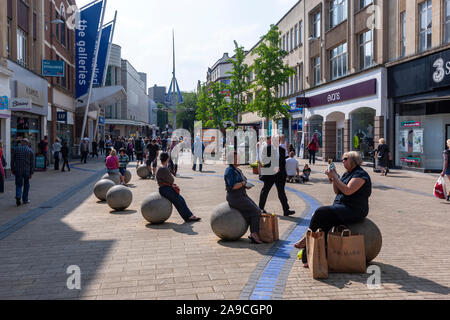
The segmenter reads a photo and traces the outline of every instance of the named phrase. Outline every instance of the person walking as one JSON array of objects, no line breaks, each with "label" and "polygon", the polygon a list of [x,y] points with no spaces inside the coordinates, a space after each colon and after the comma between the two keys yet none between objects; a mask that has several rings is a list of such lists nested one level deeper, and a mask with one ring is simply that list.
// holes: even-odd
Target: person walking
[{"label": "person walking", "polygon": [[11,167],[12,172],[15,177],[16,193],[16,202],[17,206],[21,206],[21,199],[24,205],[30,203],[29,199],[30,181],[34,172],[34,161],[35,157],[33,152],[29,145],[28,139],[22,139],[20,146],[15,149],[12,156]]},{"label": "person walking", "polygon": [[136,142],[135,146],[134,146],[136,154],[137,163],[137,167],[138,167],[144,163],[143,159],[144,151],[144,143],[141,136]]},{"label": "person walking", "polygon": [[129,158],[129,160],[133,162],[134,160],[134,145],[133,140],[131,137],[129,140],[128,138],[127,152],[126,152]]},{"label": "person walking", "polygon": [[100,155],[103,155],[105,151],[105,142],[102,137],[99,142],[99,147]]},{"label": "person walking", "polygon": [[120,175],[121,185],[126,185],[125,182],[125,175],[127,170],[127,166],[130,161],[130,159],[126,153],[126,150],[123,148],[119,150],[119,169]]},{"label": "person walking", "polygon": [[55,142],[52,147],[54,163],[54,169],[55,171],[59,170],[60,154],[62,147],[62,146],[58,138],[56,138]]},{"label": "person walking", "polygon": [[63,162],[62,170],[60,171],[65,172],[65,167],[67,166],[68,171],[70,172],[70,168],[68,160],[69,152],[69,150],[68,146],[67,141],[64,141],[61,149],[61,153]]},{"label": "person walking", "polygon": [[180,190],[178,186],[174,183],[175,181],[173,176],[168,168],[169,159],[169,155],[166,153],[162,153],[160,156],[161,165],[158,169],[156,173],[156,179],[159,186],[159,192],[161,196],[167,199],[175,206],[178,211],[180,215],[186,223],[193,222],[197,222],[201,220],[201,218],[196,217],[191,211],[188,207],[184,198],[180,194]]},{"label": "person walking", "polygon": [[318,135],[316,132],[313,136],[313,138],[309,144],[308,143],[309,162],[310,166],[311,164],[315,165],[316,159],[316,154],[319,150],[320,145],[319,142]]},{"label": "person walking", "polygon": [[389,164],[390,157],[390,153],[389,148],[384,138],[383,138],[379,140],[379,144],[377,149],[375,151],[375,158],[377,162],[378,166],[381,170],[382,171],[381,176],[387,176],[387,172]]},{"label": "person walking", "polygon": [[106,157],[109,156],[110,152],[113,147],[113,143],[111,138],[110,136],[106,136],[106,139],[105,144],[106,150],[105,155]]},{"label": "person walking", "polygon": [[171,145],[169,148],[168,152],[170,156],[169,163],[168,167],[174,177],[176,177],[178,169],[178,153],[175,149],[178,144],[178,141],[175,137],[172,141]]},{"label": "person walking", "polygon": [[87,138],[85,138],[82,143],[80,147],[81,149],[81,163],[82,163],[86,164],[89,152],[89,146]]},{"label": "person walking", "polygon": [[95,155],[98,159],[99,156],[98,151],[98,145],[97,141],[94,140],[92,143],[92,157],[93,159]]},{"label": "person walking", "polygon": [[3,152],[3,142],[0,141],[0,193],[4,193],[4,182],[6,178],[5,172],[6,162]]},{"label": "person walking", "polygon": [[[443,153],[444,161],[443,171],[442,171],[441,175],[443,178],[446,174],[447,176],[450,181],[450,138],[446,143],[446,149]],[[450,190],[447,196],[447,201],[450,201]]]},{"label": "person walking", "polygon": [[146,158],[146,163],[148,170],[150,174],[150,178],[154,178],[156,176],[157,164],[157,160],[160,149],[158,145],[156,143],[156,139],[153,139],[150,144],[147,145],[146,150],[147,155]]},{"label": "person walking", "polygon": [[40,153],[41,154],[45,157],[44,166],[44,170],[46,170],[48,165],[48,136],[44,136],[44,139],[40,141],[39,145],[38,145]]},{"label": "person walking", "polygon": [[199,162],[199,171],[202,172],[203,168],[203,158],[205,147],[202,141],[201,140],[200,136],[195,137],[195,141],[192,146],[193,162],[193,166],[191,170],[196,171],[197,162]]},{"label": "person walking", "polygon": [[[295,211],[291,211],[289,206],[287,197],[285,191],[285,187],[287,179],[286,166],[286,152],[284,148],[280,146],[276,146],[272,145],[272,138],[267,136],[267,144],[264,148],[261,156],[262,168],[260,180],[264,182],[264,186],[261,192],[260,197],[259,206],[264,213],[267,212],[264,210],[269,193],[275,183],[278,192],[278,196],[283,208],[284,216],[290,216],[295,214]],[[272,158],[276,160],[274,165],[271,163]]]}]

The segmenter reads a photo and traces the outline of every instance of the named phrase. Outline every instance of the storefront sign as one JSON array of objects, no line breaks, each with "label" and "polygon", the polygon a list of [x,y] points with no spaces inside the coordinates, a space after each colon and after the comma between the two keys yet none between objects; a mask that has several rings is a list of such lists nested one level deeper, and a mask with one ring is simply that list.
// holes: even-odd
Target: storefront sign
[{"label": "storefront sign", "polygon": [[401,126],[405,128],[417,127],[421,127],[421,122],[411,121],[406,121],[401,123]]},{"label": "storefront sign", "polygon": [[31,111],[32,109],[32,100],[28,98],[13,98],[12,100],[11,98],[11,103],[10,107],[11,111]]},{"label": "storefront sign", "polygon": [[67,112],[65,111],[63,112],[57,112],[57,121],[60,122],[67,123]]},{"label": "storefront sign", "polygon": [[421,163],[421,159],[419,158],[407,157],[403,157],[405,158],[401,158],[401,161],[405,163],[415,164],[419,164]]},{"label": "storefront sign", "polygon": [[99,117],[99,124],[101,125],[105,125],[105,118],[103,117]]},{"label": "storefront sign", "polygon": [[45,98],[43,92],[40,91],[36,89],[29,87],[26,85],[18,81],[16,81],[16,96],[19,98],[24,98],[31,99],[33,105],[34,104],[40,106],[44,106],[45,104]]},{"label": "storefront sign", "polygon": [[305,105],[310,108],[313,107],[317,107],[330,104],[338,103],[359,98],[376,95],[376,91],[377,79],[372,79],[367,81],[339,89],[314,96],[306,98],[297,98],[297,106],[301,105]]},{"label": "storefront sign", "polygon": [[38,155],[34,158],[36,159],[35,162],[35,168],[39,170],[40,168],[41,170],[45,169],[45,157],[42,155]]},{"label": "storefront sign", "polygon": [[80,19],[75,31],[76,41],[76,97],[78,98],[86,94],[89,89],[89,84],[92,76],[96,45],[100,23],[100,19],[102,12],[103,0],[102,0],[80,10]]},{"label": "storefront sign", "polygon": [[303,113],[303,106],[298,106],[297,101],[297,99],[291,99],[289,102],[290,109],[289,110],[290,113]]},{"label": "storefront sign", "polygon": [[4,111],[9,109],[9,100],[7,96],[3,96],[1,97],[0,98],[0,111]]},{"label": "storefront sign", "polygon": [[64,77],[65,75],[65,64],[63,60],[43,60],[42,63],[42,75],[45,77]]}]

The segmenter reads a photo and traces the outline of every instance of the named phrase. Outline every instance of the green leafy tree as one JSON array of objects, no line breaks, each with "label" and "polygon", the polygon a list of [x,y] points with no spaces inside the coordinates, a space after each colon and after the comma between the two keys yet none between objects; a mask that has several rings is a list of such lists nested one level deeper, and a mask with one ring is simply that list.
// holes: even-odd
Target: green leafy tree
[{"label": "green leafy tree", "polygon": [[178,109],[179,113],[177,115],[177,128],[182,128],[187,130],[192,133],[194,129],[194,124],[196,116],[197,104],[198,97],[196,92],[182,92],[184,102],[178,105]]},{"label": "green leafy tree", "polygon": [[209,128],[208,123],[210,120],[210,115],[211,99],[208,87],[207,88],[206,84],[202,84],[198,93],[197,103],[196,114],[196,120],[202,122],[204,128]]},{"label": "green leafy tree", "polygon": [[234,40],[235,48],[235,57],[227,61],[233,64],[233,71],[226,73],[230,75],[230,82],[229,86],[230,96],[230,108],[232,115],[234,121],[241,122],[240,115],[241,113],[246,111],[247,105],[244,99],[244,94],[247,93],[250,88],[250,84],[249,80],[250,76],[250,67],[244,63],[245,56],[245,52],[244,47],[239,46],[237,42]]},{"label": "green leafy tree", "polygon": [[280,39],[280,33],[277,26],[271,25],[269,32],[263,37],[259,46],[253,50],[252,55],[257,55],[252,68],[255,74],[255,85],[256,93],[255,98],[249,109],[257,114],[266,120],[266,129],[270,120],[285,117],[290,119],[290,116],[287,105],[283,103],[283,98],[278,97],[279,86],[287,82],[291,76],[295,74],[295,69],[283,64],[283,59],[289,54],[284,50],[280,49],[279,45]]},{"label": "green leafy tree", "polygon": [[209,116],[210,114],[210,122],[209,124],[211,127],[220,129],[224,128],[226,121],[232,121],[232,114],[226,99],[228,87],[220,81],[218,82],[214,82],[210,84],[210,103],[211,101]]}]

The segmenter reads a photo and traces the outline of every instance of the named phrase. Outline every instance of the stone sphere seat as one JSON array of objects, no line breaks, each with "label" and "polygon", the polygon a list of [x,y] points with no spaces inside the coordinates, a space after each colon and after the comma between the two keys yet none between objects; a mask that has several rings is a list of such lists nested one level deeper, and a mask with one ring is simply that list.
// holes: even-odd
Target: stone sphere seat
[{"label": "stone sphere seat", "polygon": [[97,198],[101,201],[106,201],[106,197],[107,193],[111,188],[115,186],[115,183],[112,181],[107,179],[103,179],[99,181],[98,181],[94,187],[94,193]]},{"label": "stone sphere seat", "polygon": [[132,175],[130,171],[128,170],[127,169],[124,176],[124,180],[125,184],[127,184],[131,181],[132,177]]},{"label": "stone sphere seat", "polygon": [[126,187],[121,185],[119,185],[112,187],[107,193],[106,198],[107,204],[113,209],[117,211],[123,211],[128,208],[131,204],[133,199],[133,195],[131,191],[131,190]]},{"label": "stone sphere seat", "polygon": [[148,177],[150,174],[150,173],[146,165],[142,165],[137,168],[137,174],[140,178],[144,179]]},{"label": "stone sphere seat", "polygon": [[103,179],[110,180],[114,182],[116,186],[117,185],[120,185],[120,175],[119,173],[115,174],[107,174],[109,173],[105,174],[102,178]]},{"label": "stone sphere seat", "polygon": [[238,210],[231,208],[227,202],[225,202],[216,207],[213,211],[211,218],[210,224],[213,231],[218,237],[225,241],[234,241],[238,240],[248,231],[249,225],[246,221],[242,215]]},{"label": "stone sphere seat", "polygon": [[172,214],[173,206],[171,202],[167,199],[161,196],[159,192],[155,192],[146,197],[142,203],[141,208],[141,213],[145,220],[152,224],[161,224],[168,220]]},{"label": "stone sphere seat", "polygon": [[366,259],[368,263],[372,261],[377,257],[381,250],[382,246],[382,234],[380,230],[374,222],[367,218],[363,221],[358,223],[348,225],[347,227],[354,233],[362,234],[364,235],[365,243]]}]

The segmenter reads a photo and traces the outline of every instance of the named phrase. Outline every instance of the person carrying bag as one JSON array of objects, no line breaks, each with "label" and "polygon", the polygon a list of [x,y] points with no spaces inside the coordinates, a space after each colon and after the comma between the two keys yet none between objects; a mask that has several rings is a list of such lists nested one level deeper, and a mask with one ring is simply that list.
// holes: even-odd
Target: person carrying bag
[{"label": "person carrying bag", "polygon": [[272,243],[278,241],[279,239],[278,217],[274,214],[273,215],[267,214],[261,214],[260,221],[260,228],[259,235],[261,240],[265,243]]},{"label": "person carrying bag", "polygon": [[352,233],[347,227],[342,226],[340,227],[334,227],[331,232],[328,233],[327,244],[327,252],[329,272],[336,273],[366,273],[366,260],[364,235]]},{"label": "person carrying bag", "polygon": [[309,268],[314,279],[328,279],[328,264],[326,255],[325,242],[325,233],[319,228],[317,232],[313,232],[310,228],[307,233],[306,239],[306,243],[307,259]]}]

